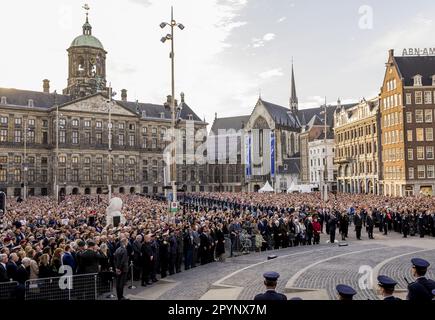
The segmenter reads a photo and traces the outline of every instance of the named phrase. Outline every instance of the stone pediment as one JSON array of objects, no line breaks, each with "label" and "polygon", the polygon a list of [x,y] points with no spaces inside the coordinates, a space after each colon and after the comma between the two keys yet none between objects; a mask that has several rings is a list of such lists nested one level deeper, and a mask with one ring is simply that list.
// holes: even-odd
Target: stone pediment
[{"label": "stone pediment", "polygon": [[[108,105],[107,100],[104,96],[100,95],[96,95],[74,101],[68,104],[61,107],[62,110],[68,111],[72,111],[94,113],[101,113],[108,114]],[[112,105],[111,110],[112,115],[137,116],[136,114],[122,106],[116,103],[116,101],[112,101]]]}]

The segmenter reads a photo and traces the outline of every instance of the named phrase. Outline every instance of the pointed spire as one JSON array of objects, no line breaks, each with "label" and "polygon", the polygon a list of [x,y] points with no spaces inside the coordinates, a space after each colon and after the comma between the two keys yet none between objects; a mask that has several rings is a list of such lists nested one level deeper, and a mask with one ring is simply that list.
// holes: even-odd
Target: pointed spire
[{"label": "pointed spire", "polygon": [[296,92],[296,88],[294,72],[293,60],[293,56],[292,58],[292,66],[291,85],[291,92],[290,103],[290,107],[291,111],[298,111],[298,100]]}]

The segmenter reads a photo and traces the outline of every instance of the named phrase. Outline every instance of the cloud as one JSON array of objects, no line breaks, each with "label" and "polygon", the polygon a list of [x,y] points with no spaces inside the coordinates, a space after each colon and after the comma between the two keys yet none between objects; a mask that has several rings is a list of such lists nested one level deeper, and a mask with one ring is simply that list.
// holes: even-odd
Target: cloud
[{"label": "cloud", "polygon": [[153,3],[149,0],[129,0],[130,2],[142,5],[148,7]]},{"label": "cloud", "polygon": [[277,36],[273,33],[267,33],[261,38],[253,38],[252,41],[252,47],[256,48],[264,46],[266,42],[269,42],[275,39],[276,37]]},{"label": "cloud", "polygon": [[277,22],[278,23],[280,23],[286,20],[288,18],[284,17],[282,17],[278,19]]},{"label": "cloud", "polygon": [[265,79],[269,79],[273,77],[279,77],[284,75],[283,71],[282,73],[282,68],[275,68],[267,71],[261,72],[259,75],[260,78]]}]

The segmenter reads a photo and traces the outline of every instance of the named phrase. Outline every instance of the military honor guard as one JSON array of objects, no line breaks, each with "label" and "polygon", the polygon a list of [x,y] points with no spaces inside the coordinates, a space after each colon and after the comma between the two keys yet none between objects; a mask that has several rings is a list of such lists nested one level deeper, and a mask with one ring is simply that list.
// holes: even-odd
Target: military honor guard
[{"label": "military honor guard", "polygon": [[264,283],[266,287],[266,292],[255,296],[254,300],[258,301],[279,300],[287,300],[287,298],[284,294],[278,293],[276,291],[277,281],[280,275],[276,272],[267,272],[263,274],[264,279],[265,277]]},{"label": "military honor guard", "polygon": [[338,293],[339,300],[353,300],[353,296],[356,295],[357,292],[351,287],[347,285],[341,284],[340,284],[336,286],[336,289]]},{"label": "military honor guard", "polygon": [[400,300],[402,299],[396,297],[392,294],[394,294],[395,287],[397,284],[397,282],[391,278],[387,276],[383,275],[379,275],[377,278],[378,282],[379,290],[383,298],[383,300],[390,301],[388,300],[395,301]]},{"label": "military honor guard", "polygon": [[427,270],[430,265],[428,261],[420,258],[414,258],[411,260],[412,266],[412,273],[416,280],[408,285],[408,291],[407,300],[416,301],[428,301],[432,300],[432,292],[435,288],[435,281],[428,279],[425,277]]}]

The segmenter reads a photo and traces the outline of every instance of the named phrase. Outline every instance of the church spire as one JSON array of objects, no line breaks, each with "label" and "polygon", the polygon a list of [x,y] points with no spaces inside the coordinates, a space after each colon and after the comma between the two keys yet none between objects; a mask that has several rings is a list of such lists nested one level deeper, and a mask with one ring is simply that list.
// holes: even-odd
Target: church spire
[{"label": "church spire", "polygon": [[294,75],[293,58],[292,59],[292,66],[291,85],[291,92],[290,103],[290,107],[291,111],[298,111],[298,100],[296,92],[295,78]]}]

